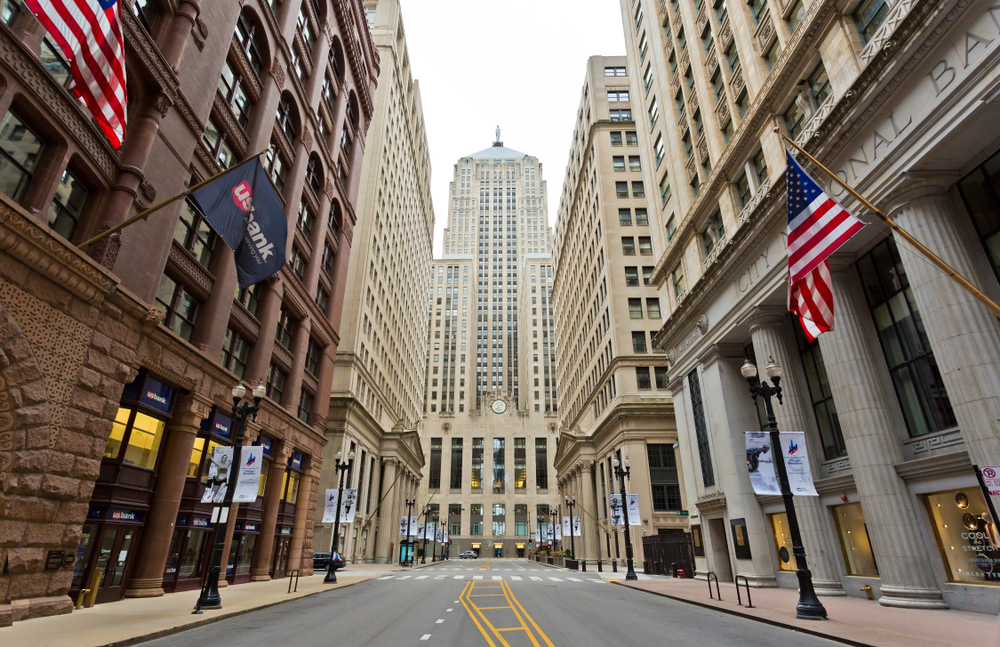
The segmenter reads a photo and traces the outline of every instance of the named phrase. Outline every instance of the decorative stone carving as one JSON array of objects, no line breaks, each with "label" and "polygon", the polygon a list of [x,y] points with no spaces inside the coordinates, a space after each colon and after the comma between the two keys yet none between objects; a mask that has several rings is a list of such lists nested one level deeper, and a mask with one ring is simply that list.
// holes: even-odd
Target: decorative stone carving
[{"label": "decorative stone carving", "polygon": [[680,64],[680,70],[681,74],[687,71],[690,66],[689,50],[685,49],[681,55]]},{"label": "decorative stone carving", "polygon": [[349,248],[353,243],[353,226],[349,220],[345,218],[344,225],[344,230],[347,241]]},{"label": "decorative stone carving", "polygon": [[917,0],[899,0],[889,11],[884,21],[866,45],[859,56],[862,67],[867,66],[875,56],[891,42],[889,39],[899,25],[917,3]]},{"label": "decorative stone carving", "polygon": [[[113,270],[121,244],[121,232],[115,232],[91,245],[89,251],[90,256],[97,262],[109,270]],[[110,227],[103,225],[101,231],[107,231]],[[140,211],[145,210],[140,207]]]},{"label": "decorative stone carving", "polygon": [[261,86],[261,82],[259,76],[254,68],[250,64],[245,52],[238,42],[234,33],[230,46],[229,55],[229,61],[234,62],[240,72],[242,78],[247,81],[248,92],[255,103],[260,100]]},{"label": "decorative stone carving", "polygon": [[173,240],[168,256],[167,265],[185,278],[185,284],[195,296],[204,301],[210,297],[215,278],[200,264],[196,261],[192,255],[181,247],[177,242]]},{"label": "decorative stone carving", "polygon": [[703,134],[699,141],[697,149],[698,150],[699,160],[704,164],[709,158],[708,146],[706,137]]},{"label": "decorative stone carving", "polygon": [[325,193],[330,200],[332,200],[334,196],[334,188],[333,183],[329,177],[327,177],[324,189]]},{"label": "decorative stone carving", "polygon": [[15,418],[13,410],[13,400],[4,377],[0,374],[0,490],[5,490],[7,481],[13,461],[15,449],[13,428],[15,423]]},{"label": "decorative stone carving", "polygon": [[276,54],[272,62],[271,71],[272,77],[274,78],[276,85],[279,90],[283,90],[285,79],[284,71],[280,61]]},{"label": "decorative stone carving", "polygon": [[731,78],[730,84],[736,97],[739,97],[745,86],[741,67],[737,67]]},{"label": "decorative stone carving", "polygon": [[679,74],[673,74],[670,81],[671,90],[672,94],[676,96],[677,91],[680,89],[680,83],[681,85]]},{"label": "decorative stone carving", "polygon": [[201,52],[204,48],[205,43],[209,32],[208,27],[204,20],[203,20],[200,15],[196,19],[195,26],[192,30],[192,34],[196,45]]},{"label": "decorative stone carving", "polygon": [[166,117],[168,110],[174,104],[170,97],[165,94],[159,94],[155,100],[155,105],[162,117]]},{"label": "decorative stone carving", "polygon": [[303,127],[302,138],[302,142],[306,153],[310,153],[312,150],[312,144],[313,142],[312,135],[308,127]]},{"label": "decorative stone carving", "polygon": [[692,115],[696,112],[699,107],[698,93],[696,91],[692,91],[688,100],[688,107]]},{"label": "decorative stone carving", "polygon": [[157,194],[155,187],[147,181],[143,180],[140,184],[140,189],[147,200],[151,202],[155,201]]},{"label": "decorative stone carving", "polygon": [[279,343],[275,343],[272,350],[273,359],[275,359],[283,369],[290,372],[292,365],[292,358],[291,353],[280,344]]},{"label": "decorative stone carving", "polygon": [[750,201],[740,213],[738,217],[739,226],[743,226],[751,220],[756,209],[771,189],[771,179],[768,177],[752,196]]},{"label": "decorative stone carving", "polygon": [[776,34],[769,12],[765,12],[765,16],[757,27],[755,35],[759,49],[762,55],[765,55],[773,40]]},{"label": "decorative stone carving", "polygon": [[716,261],[726,244],[726,240],[722,239],[717,242],[709,253],[708,253],[703,261],[703,273],[707,271],[710,266]]},{"label": "decorative stone carving", "polygon": [[250,341],[254,342],[258,339],[260,330],[260,322],[241,304],[234,301],[230,316],[230,322],[240,333]]},{"label": "decorative stone carving", "polygon": [[696,21],[697,31],[700,35],[703,31],[708,21],[707,8],[707,2],[702,2],[701,7],[697,16]]},{"label": "decorative stone carving", "polygon": [[451,424],[450,422],[446,422],[442,424],[442,431],[444,434],[448,434],[450,432],[451,428]]},{"label": "decorative stone carving", "polygon": [[720,31],[719,40],[722,44],[724,49],[729,45],[732,40],[732,33],[728,13],[720,26]]},{"label": "decorative stone carving", "polygon": [[687,177],[687,181],[691,181],[696,174],[696,161],[694,156],[691,156],[686,165]]},{"label": "decorative stone carving", "polygon": [[[708,320],[707,315],[703,314],[699,318],[694,329],[693,329],[679,342],[677,346],[667,352],[668,363],[675,364],[679,356],[698,341],[708,331]],[[682,300],[682,296],[687,295],[683,292],[678,298],[678,304]]]},{"label": "decorative stone carving", "polygon": [[730,117],[730,111],[729,106],[725,92],[723,92],[716,107],[716,111],[718,118],[720,124],[725,124]]},{"label": "decorative stone carving", "polygon": [[713,48],[709,54],[706,60],[706,69],[707,67],[709,78],[713,75],[718,67],[718,58],[717,51]]}]

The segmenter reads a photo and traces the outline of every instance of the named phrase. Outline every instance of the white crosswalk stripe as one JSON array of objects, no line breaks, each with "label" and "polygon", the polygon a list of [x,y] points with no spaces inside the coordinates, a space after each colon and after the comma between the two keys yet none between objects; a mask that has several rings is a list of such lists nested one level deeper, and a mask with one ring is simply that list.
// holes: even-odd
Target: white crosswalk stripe
[{"label": "white crosswalk stripe", "polygon": [[440,575],[433,578],[436,580],[441,580],[445,579],[446,576],[442,575]]},{"label": "white crosswalk stripe", "polygon": [[581,582],[582,580],[575,578],[568,578],[567,577],[568,581],[577,582]]},{"label": "white crosswalk stripe", "polygon": [[522,581],[522,577],[514,575],[512,575],[511,578],[511,580],[516,581]]},{"label": "white crosswalk stripe", "polygon": [[421,580],[426,579],[430,576],[424,575],[420,575],[422,576],[418,576],[414,579]]},{"label": "white crosswalk stripe", "polygon": [[551,581],[561,582],[562,581],[560,578],[554,577],[549,577],[548,579]]},{"label": "white crosswalk stripe", "polygon": [[473,576],[473,580],[482,580],[483,578],[483,576]]},{"label": "white crosswalk stripe", "polygon": [[397,579],[404,580],[409,579],[413,576],[407,575],[403,576],[401,576]]},{"label": "white crosswalk stripe", "polygon": [[463,575],[457,575],[453,577],[453,579],[458,580],[464,579],[465,576]]},{"label": "white crosswalk stripe", "polygon": [[542,581],[542,577],[530,576],[530,580],[535,581]]}]

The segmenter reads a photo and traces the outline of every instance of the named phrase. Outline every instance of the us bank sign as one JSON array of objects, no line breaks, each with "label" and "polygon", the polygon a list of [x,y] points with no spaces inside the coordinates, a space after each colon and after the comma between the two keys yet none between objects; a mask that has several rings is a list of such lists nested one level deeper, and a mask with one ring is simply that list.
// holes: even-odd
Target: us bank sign
[{"label": "us bank sign", "polygon": [[[1000,43],[1000,4],[961,0],[952,10],[951,15],[964,9],[969,15],[961,19],[959,26],[940,43],[924,64],[919,63],[928,42],[918,47],[897,73],[897,77],[907,69],[918,68],[908,79],[906,88],[899,92],[893,103],[893,109],[874,121],[874,126],[867,127],[863,136],[851,138],[861,143],[835,166],[835,173],[845,182],[855,186],[894,151],[901,140],[920,136],[934,126],[948,127],[947,119],[926,119],[934,112],[939,118],[961,100],[979,101],[981,97],[955,92],[967,80],[971,85],[996,72],[995,66],[979,64],[994,58]],[[847,193],[842,187],[831,182],[827,189],[836,197],[842,197]],[[928,34],[928,41],[940,30],[947,29],[947,25],[942,25]]]}]

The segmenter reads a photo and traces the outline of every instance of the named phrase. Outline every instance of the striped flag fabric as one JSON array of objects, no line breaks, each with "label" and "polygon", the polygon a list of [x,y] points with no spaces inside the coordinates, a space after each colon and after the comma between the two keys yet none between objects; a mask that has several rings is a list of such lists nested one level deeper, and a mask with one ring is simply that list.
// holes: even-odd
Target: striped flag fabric
[{"label": "striped flag fabric", "polygon": [[22,0],[41,23],[70,64],[73,86],[71,90],[84,101],[98,125],[115,149],[119,149],[125,137],[126,119],[126,78],[123,35],[121,27],[120,0]]},{"label": "striped flag fabric", "polygon": [[814,179],[805,172],[786,148],[787,174],[789,305],[790,311],[798,317],[808,340],[812,342],[820,334],[832,330],[834,319],[832,289],[828,258],[865,225],[847,211],[825,192]]}]

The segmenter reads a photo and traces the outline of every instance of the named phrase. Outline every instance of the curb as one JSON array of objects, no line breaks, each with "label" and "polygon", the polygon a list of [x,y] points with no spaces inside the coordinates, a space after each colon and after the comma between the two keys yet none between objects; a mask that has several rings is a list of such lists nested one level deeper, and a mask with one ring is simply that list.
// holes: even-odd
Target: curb
[{"label": "curb", "polygon": [[608,581],[611,583],[640,592],[654,595],[716,611],[742,618],[802,633],[856,647],[879,647],[870,643],[864,643],[836,635],[808,629],[788,623],[752,615],[733,609],[725,608],[673,595],[631,586],[618,581]]},{"label": "curb", "polygon": [[378,578],[373,577],[345,584],[336,588],[305,593],[295,598],[284,599],[218,616],[205,618],[197,621],[161,630],[141,636],[106,643],[99,647],[127,647],[155,640],[212,624],[218,622],[275,606],[292,602],[316,595],[366,582]]}]

